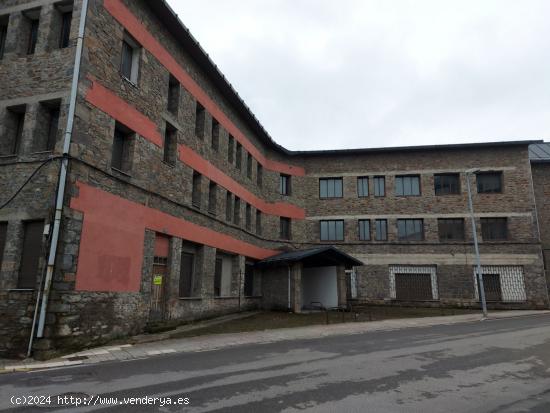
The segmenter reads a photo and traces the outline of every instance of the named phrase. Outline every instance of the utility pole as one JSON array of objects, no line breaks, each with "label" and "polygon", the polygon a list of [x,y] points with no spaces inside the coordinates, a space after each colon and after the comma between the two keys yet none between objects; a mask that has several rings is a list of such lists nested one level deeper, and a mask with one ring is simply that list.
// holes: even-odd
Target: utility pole
[{"label": "utility pole", "polygon": [[476,226],[471,190],[470,179],[470,174],[477,172],[476,170],[467,170],[466,173],[466,178],[468,195],[468,199],[470,215],[471,219],[473,236],[476,259],[476,279],[478,287],[478,291],[482,307],[483,315],[483,319],[487,318],[488,315],[487,310],[482,272],[481,265],[479,249]]}]

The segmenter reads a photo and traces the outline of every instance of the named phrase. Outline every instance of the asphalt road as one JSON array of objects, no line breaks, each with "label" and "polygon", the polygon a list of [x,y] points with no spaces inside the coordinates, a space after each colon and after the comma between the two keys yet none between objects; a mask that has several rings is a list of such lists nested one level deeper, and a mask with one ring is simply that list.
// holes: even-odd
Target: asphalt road
[{"label": "asphalt road", "polygon": [[[300,411],[323,412],[478,412],[550,412],[550,315],[538,316],[372,333],[229,348],[225,350],[169,355],[125,362],[115,362],[30,373],[0,374],[0,409],[12,409],[11,396],[71,395],[99,403],[115,396],[122,403],[124,398],[149,396],[159,398],[154,406],[141,404],[109,406],[74,407],[63,410],[83,412],[99,410],[133,412],[155,411],[230,412],[289,412]],[[54,411],[59,399],[52,397],[50,406],[18,406],[17,411]],[[177,406],[166,404],[168,399],[173,403],[183,403]]]}]

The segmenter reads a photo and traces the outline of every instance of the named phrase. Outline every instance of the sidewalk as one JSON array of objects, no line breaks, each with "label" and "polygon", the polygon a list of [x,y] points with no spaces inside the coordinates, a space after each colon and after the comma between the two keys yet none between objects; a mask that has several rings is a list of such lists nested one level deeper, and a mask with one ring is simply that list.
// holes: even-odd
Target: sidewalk
[{"label": "sidewalk", "polygon": [[[399,319],[368,322],[352,322],[340,324],[318,325],[303,327],[214,335],[175,339],[164,339],[163,333],[158,334],[163,341],[143,342],[134,339],[134,344],[129,344],[106,346],[80,352],[44,362],[32,361],[27,361],[7,363],[0,360],[0,373],[63,367],[68,366],[92,364],[108,361],[116,361],[138,359],[165,354],[216,350],[234,346],[250,344],[262,344],[288,340],[305,339],[311,339],[341,335],[348,335],[369,332],[441,325],[448,325],[467,322],[475,322],[480,320],[480,314],[468,314],[464,315]],[[507,311],[489,314],[488,320],[535,315],[550,314],[550,311]]]}]

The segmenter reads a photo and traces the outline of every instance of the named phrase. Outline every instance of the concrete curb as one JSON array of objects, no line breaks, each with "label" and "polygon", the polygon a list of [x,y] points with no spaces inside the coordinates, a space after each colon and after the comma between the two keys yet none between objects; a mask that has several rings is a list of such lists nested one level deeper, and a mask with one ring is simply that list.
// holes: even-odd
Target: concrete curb
[{"label": "concrete curb", "polygon": [[[79,352],[46,362],[30,361],[6,365],[0,368],[0,373],[16,372],[66,367],[70,366],[94,364],[107,361],[135,360],[166,354],[211,351],[243,345],[260,344],[266,344],[283,341],[315,339],[343,335],[351,335],[369,332],[386,331],[418,327],[426,327],[482,321],[481,314],[467,314],[467,315],[396,319],[368,322],[334,324],[237,333],[232,333],[184,338],[134,344],[107,346]],[[485,321],[540,315],[550,315],[550,310],[542,311],[511,311],[492,313]]]}]

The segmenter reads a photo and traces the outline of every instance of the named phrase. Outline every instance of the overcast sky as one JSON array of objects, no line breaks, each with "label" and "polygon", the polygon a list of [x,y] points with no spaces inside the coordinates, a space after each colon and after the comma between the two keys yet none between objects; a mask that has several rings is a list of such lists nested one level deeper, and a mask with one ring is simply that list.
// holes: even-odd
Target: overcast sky
[{"label": "overcast sky", "polygon": [[505,140],[550,138],[550,1],[544,0],[263,0],[169,0],[170,4],[236,89],[274,139],[289,149],[321,149],[412,145]]}]

